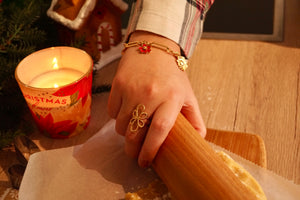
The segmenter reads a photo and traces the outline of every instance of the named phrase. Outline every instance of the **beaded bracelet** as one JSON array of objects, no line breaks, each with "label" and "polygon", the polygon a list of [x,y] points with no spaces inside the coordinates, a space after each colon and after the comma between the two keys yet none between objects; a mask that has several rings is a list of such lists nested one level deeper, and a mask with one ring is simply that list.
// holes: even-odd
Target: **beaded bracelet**
[{"label": "beaded bracelet", "polygon": [[188,67],[188,63],[187,59],[179,54],[180,53],[175,52],[168,47],[164,45],[157,43],[153,42],[141,41],[143,42],[137,41],[133,41],[135,42],[124,43],[124,48],[122,52],[124,52],[127,48],[139,46],[139,52],[143,54],[146,54],[151,52],[151,47],[157,48],[162,50],[175,57],[177,62],[178,67],[181,71],[185,71]]}]

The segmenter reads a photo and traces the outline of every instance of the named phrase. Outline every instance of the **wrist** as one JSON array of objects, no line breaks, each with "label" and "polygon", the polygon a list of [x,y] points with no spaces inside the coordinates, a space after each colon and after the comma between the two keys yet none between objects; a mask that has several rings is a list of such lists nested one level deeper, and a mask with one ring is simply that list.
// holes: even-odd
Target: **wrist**
[{"label": "wrist", "polygon": [[154,42],[161,44],[168,47],[173,51],[176,52],[180,52],[180,47],[177,43],[170,39],[159,35],[157,34],[145,31],[136,31],[132,33],[129,39],[129,42],[139,41],[143,41]]},{"label": "wrist", "polygon": [[[163,52],[170,55],[174,57],[177,63],[178,68],[182,71],[186,70],[188,66],[187,61],[184,56],[181,56],[180,51],[180,47],[173,41],[169,39],[152,33],[141,31],[137,32],[135,32],[135,33],[130,39],[128,43],[124,43],[124,46],[123,53],[128,49],[133,49],[130,47],[138,48],[139,53],[144,54],[150,54],[152,51],[161,53]],[[175,50],[173,49],[177,49],[177,51]]]}]

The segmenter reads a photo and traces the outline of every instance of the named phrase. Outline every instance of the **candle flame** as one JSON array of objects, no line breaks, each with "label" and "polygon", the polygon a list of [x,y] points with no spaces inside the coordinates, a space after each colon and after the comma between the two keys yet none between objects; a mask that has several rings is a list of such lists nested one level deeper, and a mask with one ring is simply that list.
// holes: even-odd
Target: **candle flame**
[{"label": "candle flame", "polygon": [[58,84],[54,83],[54,88],[58,88],[60,86]]},{"label": "candle flame", "polygon": [[58,69],[59,67],[57,63],[57,59],[58,58],[54,57],[52,62],[53,64],[53,69]]}]

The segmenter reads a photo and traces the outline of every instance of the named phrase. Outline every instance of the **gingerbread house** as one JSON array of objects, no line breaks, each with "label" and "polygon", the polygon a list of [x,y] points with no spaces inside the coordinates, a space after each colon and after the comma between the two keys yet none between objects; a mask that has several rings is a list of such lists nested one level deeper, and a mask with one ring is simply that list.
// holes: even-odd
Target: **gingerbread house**
[{"label": "gingerbread house", "polygon": [[98,69],[117,58],[121,56],[122,40],[121,16],[128,8],[128,4],[120,0],[52,0],[51,5],[47,12],[47,15],[62,25],[59,29],[61,39],[68,44],[74,43],[74,41],[83,41],[84,44],[81,48],[88,52],[96,62],[95,66]]}]

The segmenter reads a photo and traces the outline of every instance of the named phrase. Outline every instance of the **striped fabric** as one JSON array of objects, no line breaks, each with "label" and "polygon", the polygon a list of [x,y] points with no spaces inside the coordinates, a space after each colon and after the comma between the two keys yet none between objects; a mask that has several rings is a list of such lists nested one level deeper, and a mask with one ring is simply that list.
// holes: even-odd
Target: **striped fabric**
[{"label": "striped fabric", "polygon": [[127,31],[127,38],[134,30],[142,30],[152,32],[161,35],[170,39],[174,41],[179,44],[184,53],[187,58],[191,56],[196,45],[201,36],[205,16],[208,10],[214,1],[215,0],[137,0],[133,5],[133,6]]}]

